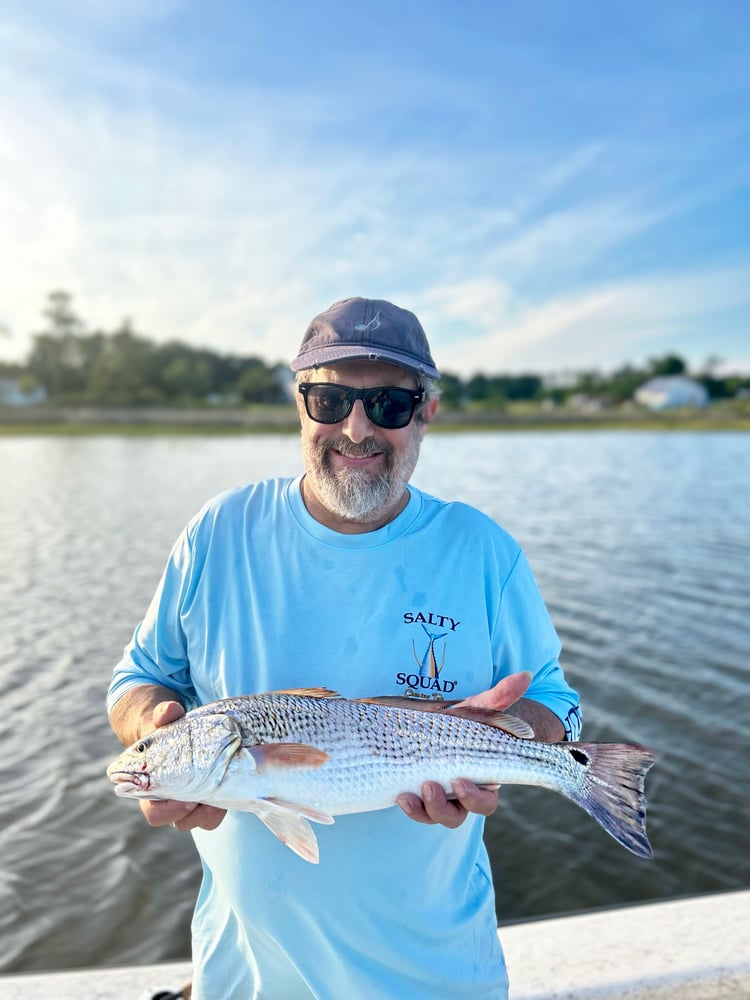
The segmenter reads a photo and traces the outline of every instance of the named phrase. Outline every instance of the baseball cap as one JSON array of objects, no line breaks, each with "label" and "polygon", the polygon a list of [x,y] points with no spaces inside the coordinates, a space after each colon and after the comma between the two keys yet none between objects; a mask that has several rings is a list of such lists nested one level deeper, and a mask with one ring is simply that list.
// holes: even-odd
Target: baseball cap
[{"label": "baseball cap", "polygon": [[388,362],[438,380],[440,376],[433,360],[425,333],[417,317],[411,312],[384,300],[354,297],[337,302],[312,320],[305,333],[298,354],[290,366],[294,372],[348,360],[368,360]]}]

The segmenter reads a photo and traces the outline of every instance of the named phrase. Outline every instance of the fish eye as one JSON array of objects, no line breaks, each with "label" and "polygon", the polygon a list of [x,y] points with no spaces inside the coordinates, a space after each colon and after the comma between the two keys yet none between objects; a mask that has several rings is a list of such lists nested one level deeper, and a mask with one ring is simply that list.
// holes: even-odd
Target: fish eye
[{"label": "fish eye", "polygon": [[141,753],[145,753],[149,744],[145,741],[142,741],[137,744],[135,748],[136,752]]}]

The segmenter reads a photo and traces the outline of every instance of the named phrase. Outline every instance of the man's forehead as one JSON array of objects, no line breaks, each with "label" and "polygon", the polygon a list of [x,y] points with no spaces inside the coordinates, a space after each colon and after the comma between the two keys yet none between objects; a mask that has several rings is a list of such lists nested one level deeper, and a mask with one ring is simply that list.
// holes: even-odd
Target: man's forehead
[{"label": "man's forehead", "polygon": [[316,368],[305,375],[306,380],[314,382],[327,382],[347,384],[356,387],[383,385],[392,385],[412,388],[416,387],[417,381],[415,374],[405,368],[385,362],[375,361],[357,360],[353,361],[344,361]]}]

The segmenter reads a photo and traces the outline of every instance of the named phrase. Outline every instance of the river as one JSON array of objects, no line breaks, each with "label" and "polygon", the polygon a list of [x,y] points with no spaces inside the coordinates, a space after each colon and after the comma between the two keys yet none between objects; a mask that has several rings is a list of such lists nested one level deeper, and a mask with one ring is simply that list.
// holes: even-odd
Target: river
[{"label": "river", "polygon": [[[750,436],[739,433],[601,432],[435,434],[426,438],[414,483],[430,493],[475,504],[500,522],[523,544],[562,639],[565,671],[582,696],[586,739],[637,742],[652,746],[659,758],[648,779],[649,829],[656,857],[646,862],[627,854],[576,807],[547,791],[515,787],[501,790],[501,808],[486,824],[501,923],[550,914],[750,886],[747,840],[750,794],[747,730],[750,648]],[[191,838],[174,830],[147,828],[136,808],[115,798],[103,772],[118,747],[104,717],[103,700],[111,669],[151,597],[170,546],[183,524],[209,497],[235,484],[300,471],[298,441],[292,434],[242,437],[0,437],[0,972],[182,959],[189,953],[189,921],[200,873]]]}]

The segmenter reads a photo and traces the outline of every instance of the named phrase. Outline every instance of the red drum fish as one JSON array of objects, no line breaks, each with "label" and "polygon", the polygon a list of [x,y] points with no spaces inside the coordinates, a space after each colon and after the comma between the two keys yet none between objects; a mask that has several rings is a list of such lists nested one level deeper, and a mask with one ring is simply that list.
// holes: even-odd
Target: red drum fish
[{"label": "red drum fish", "polygon": [[645,775],[656,759],[650,750],[638,745],[574,742],[547,743],[536,741],[527,723],[507,713],[462,704],[395,697],[350,700],[321,687],[230,698],[204,705],[136,742],[113,761],[107,772],[119,796],[138,799],[175,799],[252,812],[285,844],[307,861],[318,863],[318,844],[309,821],[330,825],[336,815],[390,808],[402,792],[420,793],[424,781],[439,782],[449,795],[453,781],[463,777],[481,785],[520,784],[541,786],[558,792],[584,809],[618,842],[641,858],[653,856],[645,828]]}]

